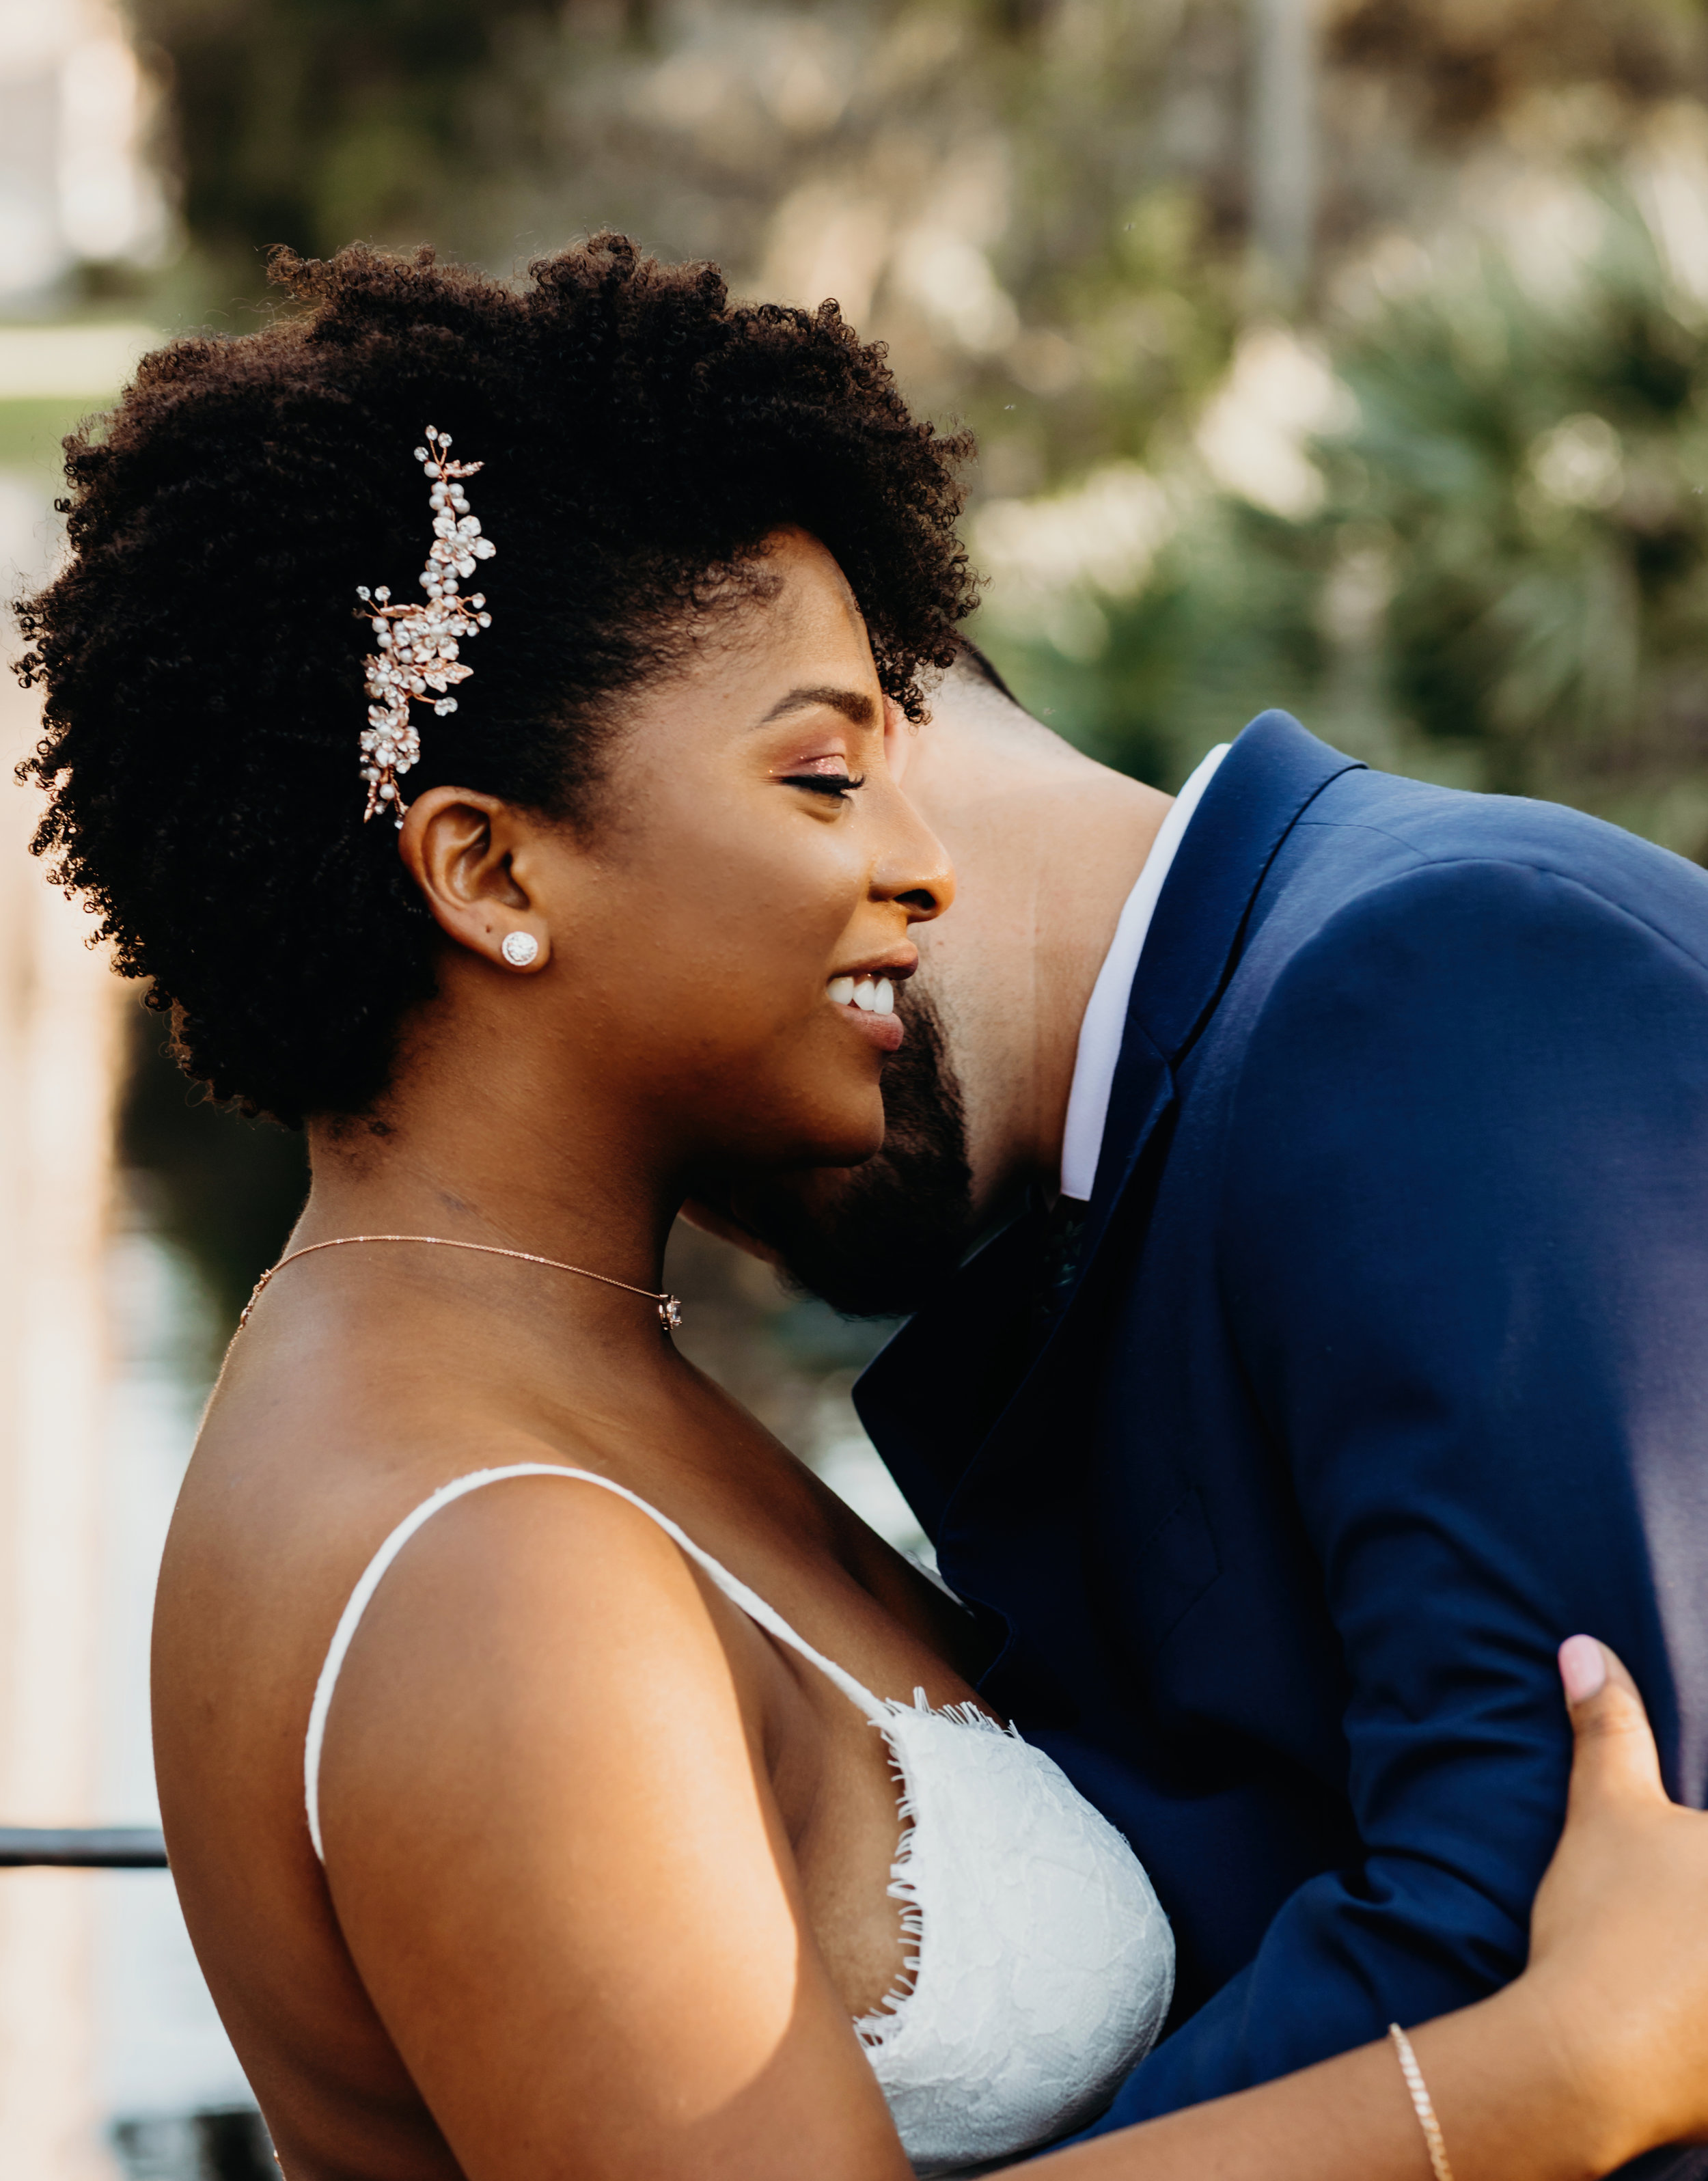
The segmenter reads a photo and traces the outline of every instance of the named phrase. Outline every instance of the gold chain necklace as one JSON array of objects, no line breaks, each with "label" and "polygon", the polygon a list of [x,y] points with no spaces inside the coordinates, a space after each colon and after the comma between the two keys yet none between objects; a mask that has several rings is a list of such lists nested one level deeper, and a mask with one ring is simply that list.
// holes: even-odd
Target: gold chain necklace
[{"label": "gold chain necklace", "polygon": [[471,1251],[532,1263],[573,1273],[650,1300],[656,1305],[661,1328],[673,1333],[683,1322],[680,1303],[674,1295],[647,1290],[585,1268],[521,1251],[427,1235],[359,1234],[324,1240],[288,1253],[262,1275],[240,1317],[240,1329],[245,1326],[258,1299],[276,1273],[289,1262],[318,1251],[357,1244],[382,1243],[411,1243]]}]

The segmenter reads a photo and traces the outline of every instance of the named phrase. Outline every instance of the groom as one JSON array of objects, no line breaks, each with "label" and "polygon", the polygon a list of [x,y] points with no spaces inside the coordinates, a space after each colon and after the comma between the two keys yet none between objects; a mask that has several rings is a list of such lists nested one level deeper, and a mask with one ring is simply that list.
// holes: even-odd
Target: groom
[{"label": "groom", "polygon": [[[988,1621],[996,1658],[982,1687],[1129,1836],[1174,1923],[1180,1973],[1171,2033],[1124,2087],[1104,2127],[1146,2118],[1272,2077],[1486,1994],[1523,1966],[1529,1901],[1559,1829],[1569,1749],[1552,1654],[1566,1634],[1590,1629],[1624,1655],[1651,1706],[1673,1795],[1700,1806],[1708,1786],[1708,875],[1613,828],[1553,806],[1452,792],[1369,771],[1271,712],[1204,761],[1174,803],[1082,757],[1024,713],[971,650],[946,677],[907,756],[906,785],[958,864],[960,905],[923,940],[906,1041],[885,1080],[891,1134],[881,1157],[853,1173],[734,1190],[730,1217],[845,1311],[915,1312],[857,1389],[862,1419],[936,1545],[945,1577]],[[1648,2170],[1708,2173],[1700,2152]]]}]

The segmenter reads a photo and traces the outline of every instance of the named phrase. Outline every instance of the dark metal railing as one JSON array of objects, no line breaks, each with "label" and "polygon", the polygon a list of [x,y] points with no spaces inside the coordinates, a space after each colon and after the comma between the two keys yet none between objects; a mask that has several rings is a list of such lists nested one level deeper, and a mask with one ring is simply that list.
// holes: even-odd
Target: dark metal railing
[{"label": "dark metal railing", "polygon": [[97,1828],[0,1828],[0,1868],[50,1867],[80,1869],[166,1869],[168,1860],[162,1831],[155,1828],[127,1826]]}]

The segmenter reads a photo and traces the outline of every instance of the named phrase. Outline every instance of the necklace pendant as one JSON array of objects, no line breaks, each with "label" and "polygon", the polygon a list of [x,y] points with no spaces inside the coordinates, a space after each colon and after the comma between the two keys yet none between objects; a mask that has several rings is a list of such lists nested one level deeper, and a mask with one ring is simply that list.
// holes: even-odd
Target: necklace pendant
[{"label": "necklace pendant", "polygon": [[682,1310],[679,1300],[668,1293],[658,1300],[658,1313],[662,1328],[668,1333],[673,1333],[680,1328],[682,1322]]}]

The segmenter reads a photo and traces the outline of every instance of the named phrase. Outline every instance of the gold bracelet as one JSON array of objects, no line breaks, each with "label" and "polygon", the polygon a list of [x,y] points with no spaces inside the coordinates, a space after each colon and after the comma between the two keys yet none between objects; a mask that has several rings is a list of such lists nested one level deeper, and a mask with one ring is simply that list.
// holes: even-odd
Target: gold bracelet
[{"label": "gold bracelet", "polygon": [[1392,2024],[1388,2030],[1425,2140],[1435,2181],[1454,2181],[1442,2134],[1424,2079],[1408,2035],[1399,2024]]}]

